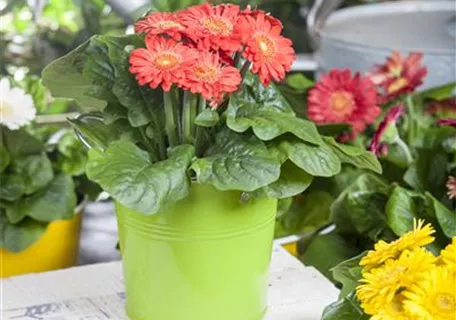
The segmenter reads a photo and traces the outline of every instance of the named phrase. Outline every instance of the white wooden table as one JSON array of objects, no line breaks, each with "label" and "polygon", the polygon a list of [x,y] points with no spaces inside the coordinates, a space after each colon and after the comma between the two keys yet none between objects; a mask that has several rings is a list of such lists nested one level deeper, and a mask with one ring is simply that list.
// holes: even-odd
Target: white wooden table
[{"label": "white wooden table", "polygon": [[[124,313],[123,307],[124,299],[121,266],[120,262],[110,262],[52,272],[16,277],[2,280],[1,303],[1,320],[104,320],[106,319],[128,320]],[[269,314],[265,320],[319,320],[325,306],[337,299],[338,291],[335,287],[313,268],[304,266],[279,246],[275,246],[272,259],[269,296]]]}]

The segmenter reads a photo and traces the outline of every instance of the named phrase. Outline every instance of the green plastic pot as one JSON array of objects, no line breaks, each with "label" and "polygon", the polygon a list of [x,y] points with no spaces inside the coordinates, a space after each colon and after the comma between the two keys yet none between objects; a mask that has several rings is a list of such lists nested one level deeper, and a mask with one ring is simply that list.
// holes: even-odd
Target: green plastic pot
[{"label": "green plastic pot", "polygon": [[166,211],[150,216],[142,215],[117,204],[117,211],[126,290],[126,311],[132,320],[260,320],[266,315],[269,265],[271,254],[277,201],[273,199],[251,199],[246,202],[240,202],[241,195],[238,191],[221,192],[210,186],[194,183],[188,197],[169,207]]}]

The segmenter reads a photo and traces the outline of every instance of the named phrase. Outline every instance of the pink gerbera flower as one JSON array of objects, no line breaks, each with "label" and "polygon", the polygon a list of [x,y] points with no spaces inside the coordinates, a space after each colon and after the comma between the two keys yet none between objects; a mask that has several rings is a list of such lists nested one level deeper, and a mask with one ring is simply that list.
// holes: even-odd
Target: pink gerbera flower
[{"label": "pink gerbera flower", "polygon": [[412,53],[404,60],[400,52],[394,51],[391,57],[387,58],[385,64],[376,66],[376,67],[370,76],[373,82],[383,88],[384,92],[383,100],[387,102],[403,94],[407,93],[414,92],[416,88],[422,84],[424,79],[428,72],[427,68],[422,66],[421,63],[423,57],[423,53]]},{"label": "pink gerbera flower", "polygon": [[359,133],[363,131],[367,125],[372,124],[382,111],[377,104],[377,95],[375,87],[368,77],[363,77],[358,73],[353,76],[349,69],[341,70],[336,69],[330,71],[329,74],[322,75],[321,79],[310,92],[308,98],[308,117],[317,124],[340,123],[346,123],[351,125],[354,133]]},{"label": "pink gerbera flower", "polygon": [[449,177],[449,178],[446,185],[448,189],[448,193],[447,194],[450,199],[456,199],[456,177]]},{"label": "pink gerbera flower", "polygon": [[386,152],[387,147],[381,143],[383,135],[386,131],[391,125],[395,125],[399,119],[405,112],[405,108],[402,103],[390,109],[385,116],[383,120],[380,124],[373,138],[368,150],[373,152],[376,155],[384,155],[387,151]]},{"label": "pink gerbera flower", "polygon": [[445,119],[440,119],[437,123],[438,125],[443,126],[451,126],[456,127],[456,119],[450,118],[443,118]]},{"label": "pink gerbera flower", "polygon": [[182,86],[193,93],[199,93],[206,99],[216,104],[221,100],[224,94],[235,92],[238,88],[241,82],[241,74],[237,68],[230,66],[226,66],[222,64],[218,55],[208,52],[202,52],[197,61],[191,67],[186,69],[186,76],[181,83]]},{"label": "pink gerbera flower", "polygon": [[160,35],[165,34],[173,38],[178,41],[181,40],[181,34],[184,30],[184,26],[180,22],[179,16],[174,13],[165,13],[157,12],[148,15],[142,19],[135,23],[135,33],[145,33],[151,35]]},{"label": "pink gerbera flower", "polygon": [[170,91],[171,85],[180,83],[185,76],[185,70],[194,64],[199,54],[195,50],[173,40],[156,37],[146,37],[146,49],[142,48],[133,50],[130,56],[130,72],[136,75],[136,79],[140,85],[150,84],[148,85],[154,89],[161,85],[164,91]]},{"label": "pink gerbera flower", "polygon": [[243,42],[245,45],[244,57],[249,61],[253,63],[252,68],[252,72],[258,74],[262,83],[267,86],[272,79],[279,81],[284,80],[286,72],[290,71],[293,63],[296,57],[295,53],[293,49],[291,40],[281,36],[282,29],[281,25],[271,24],[270,17],[266,17],[264,13],[256,11],[254,15],[243,15],[240,20],[238,27],[239,33],[243,35]]},{"label": "pink gerbera flower", "polygon": [[182,11],[180,15],[182,23],[186,28],[186,35],[195,42],[197,43],[198,48],[205,49],[222,50],[230,52],[234,52],[240,49],[241,43],[239,34],[235,31],[235,27],[238,22],[240,11],[239,7],[235,5],[226,4],[215,6],[206,3],[201,5],[191,7],[186,10]]}]

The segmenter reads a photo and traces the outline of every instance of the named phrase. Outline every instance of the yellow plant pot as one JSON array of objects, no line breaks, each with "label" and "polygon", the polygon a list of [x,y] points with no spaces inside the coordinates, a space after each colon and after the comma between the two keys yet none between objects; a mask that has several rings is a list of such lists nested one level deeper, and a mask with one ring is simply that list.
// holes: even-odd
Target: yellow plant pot
[{"label": "yellow plant pot", "polygon": [[75,209],[75,215],[72,220],[58,221],[51,222],[40,239],[24,251],[17,253],[10,252],[4,249],[0,249],[0,278],[4,278],[29,273],[36,273],[71,267],[76,264],[78,255],[82,215],[85,206],[85,202]]}]

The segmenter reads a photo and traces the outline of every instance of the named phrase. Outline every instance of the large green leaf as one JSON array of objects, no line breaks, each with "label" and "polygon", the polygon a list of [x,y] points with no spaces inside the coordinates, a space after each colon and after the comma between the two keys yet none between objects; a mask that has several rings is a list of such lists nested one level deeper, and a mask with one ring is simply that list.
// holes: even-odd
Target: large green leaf
[{"label": "large green leaf", "polygon": [[346,145],[337,143],[334,138],[328,137],[323,138],[332,148],[332,149],[337,155],[343,163],[347,163],[361,169],[367,169],[375,172],[381,174],[382,172],[382,167],[380,163],[376,157],[373,153],[354,146]]},{"label": "large green leaf", "polygon": [[0,195],[0,199],[10,201],[14,201],[18,199],[25,194],[25,187],[24,180],[20,174],[8,173],[2,173],[1,180]]},{"label": "large green leaf", "polygon": [[17,224],[13,224],[8,222],[5,217],[0,217],[0,241],[5,249],[11,252],[20,252],[26,249],[41,237],[45,231],[48,223],[39,222],[30,218],[27,218]]},{"label": "large green leaf", "polygon": [[93,117],[89,113],[87,118],[82,120],[78,119],[70,119],[69,121],[74,128],[84,137],[92,148],[96,148],[105,149],[113,141],[121,139],[131,140],[132,136],[132,130],[127,121],[123,119],[120,119],[108,125],[104,123],[103,118],[99,115],[95,113]]},{"label": "large green leaf", "polygon": [[291,133],[304,141],[318,145],[322,143],[321,138],[315,126],[312,122],[296,117],[288,103],[277,88],[273,85],[266,87],[261,85],[256,76],[250,76],[244,83],[242,90],[239,91],[231,96],[227,112],[227,125],[233,130],[237,132],[244,132],[251,127],[256,136],[265,141],[271,140],[285,133]]},{"label": "large green leaf", "polygon": [[58,97],[70,99],[73,99],[82,107],[89,110],[101,110],[106,106],[106,102],[92,97],[87,94],[92,86],[92,79],[82,73],[86,59],[84,54],[88,47],[91,40],[89,40],[77,48],[66,55],[54,61],[45,68],[42,73],[43,83],[51,92],[54,97]]},{"label": "large green leaf", "polygon": [[55,178],[45,190],[36,193],[31,196],[23,198],[14,206],[13,210],[15,210],[14,216],[27,216],[42,222],[48,222],[56,220],[67,220],[72,218],[77,201],[75,190],[75,186],[71,177],[62,173],[55,177]]},{"label": "large green leaf", "polygon": [[281,229],[287,233],[283,236],[291,234],[301,234],[310,232],[314,232],[320,228],[330,223],[330,206],[334,199],[330,194],[322,191],[306,191],[304,194],[294,197],[293,202],[287,213],[282,216],[278,221],[282,228]]},{"label": "large green leaf", "polygon": [[356,298],[354,292],[348,297],[340,300],[326,307],[322,316],[322,320],[368,320],[371,316],[366,315],[358,305],[356,302]]},{"label": "large green leaf", "polygon": [[427,191],[426,197],[431,200],[434,208],[436,217],[443,232],[448,238],[456,237],[456,212],[452,211],[446,207],[429,193]]},{"label": "large green leaf", "polygon": [[388,224],[395,233],[396,235],[400,236],[413,229],[413,222],[416,217],[417,219],[417,210],[416,205],[413,199],[411,192],[401,187],[396,186],[393,191],[390,197],[386,206],[386,213]]},{"label": "large green leaf", "polygon": [[232,190],[253,191],[262,187],[266,186],[279,179],[280,173],[280,163],[270,156],[266,147],[263,142],[254,136],[239,134],[232,131],[227,128],[217,134],[214,145],[211,146],[206,153],[206,157],[198,159],[192,163],[191,169],[194,170],[197,176],[197,180],[201,183],[214,185],[218,190]]},{"label": "large green leaf", "polygon": [[290,160],[297,166],[313,176],[330,177],[338,174],[341,170],[341,162],[335,153],[327,145],[323,144],[319,146],[312,145],[298,140],[297,138],[291,138],[287,139],[284,139],[279,142],[278,149]]},{"label": "large green leaf", "polygon": [[153,164],[148,154],[130,142],[121,140],[112,143],[104,152],[96,149],[89,150],[89,160],[87,168],[87,174],[90,179],[98,183],[102,188],[123,205],[144,214],[150,215],[159,212],[169,205],[182,199],[188,195],[190,184],[190,179],[187,173],[188,168],[194,155],[194,147],[189,145],[182,145],[170,150],[169,159]]},{"label": "large green leaf", "polygon": [[24,186],[25,187],[24,192],[28,195],[38,191],[43,188],[50,183],[54,176],[52,164],[48,157],[45,153],[30,155],[24,157],[16,158],[13,164],[14,171],[20,174],[23,180]]},{"label": "large green leaf", "polygon": [[41,153],[44,149],[43,143],[24,129],[17,130],[13,131],[5,129],[4,132],[4,136],[6,147],[13,158],[15,155],[24,154],[30,154]]},{"label": "large green leaf", "polygon": [[302,258],[303,261],[306,266],[313,266],[331,281],[335,282],[332,274],[331,269],[346,260],[361,253],[361,250],[356,247],[347,239],[333,231],[333,232],[323,235],[319,235],[311,242]]},{"label": "large green leaf", "polygon": [[357,256],[343,262],[338,265],[332,269],[334,279],[342,285],[341,293],[340,294],[340,298],[344,298],[348,296],[352,292],[353,292],[360,283],[359,280],[361,280],[362,276],[361,272],[362,268],[359,264],[362,258],[366,254],[362,254]]},{"label": "large green leaf", "polygon": [[296,73],[292,75],[291,75],[286,78],[286,84],[292,88],[299,92],[304,92],[313,87],[315,83],[311,80],[300,73]]},{"label": "large green leaf", "polygon": [[436,100],[442,100],[453,96],[454,95],[454,91],[456,87],[456,82],[451,83],[447,84],[437,87],[434,87],[426,90],[418,94],[421,98],[431,99]]},{"label": "large green leaf", "polygon": [[[358,235],[360,230],[365,231],[369,230],[370,236],[375,237],[383,229],[384,224],[377,225],[381,220],[380,215],[385,205],[386,200],[384,198],[387,193],[388,185],[383,182],[380,178],[372,174],[362,174],[344,190],[333,204],[331,209],[334,222],[338,231],[343,234],[352,235]],[[374,215],[371,216],[370,208],[374,210]],[[372,199],[377,200],[373,203],[369,203]],[[380,204],[381,208],[376,207]]]},{"label": "large green leaf", "polygon": [[260,189],[254,192],[255,196],[273,198],[281,199],[291,197],[299,194],[305,191],[310,185],[313,179],[313,177],[289,161],[286,161],[282,166],[280,170],[280,175],[279,179],[271,184]]},{"label": "large green leaf", "polygon": [[0,145],[0,173],[2,173],[8,165],[10,162],[10,155],[7,149],[1,144]]}]

